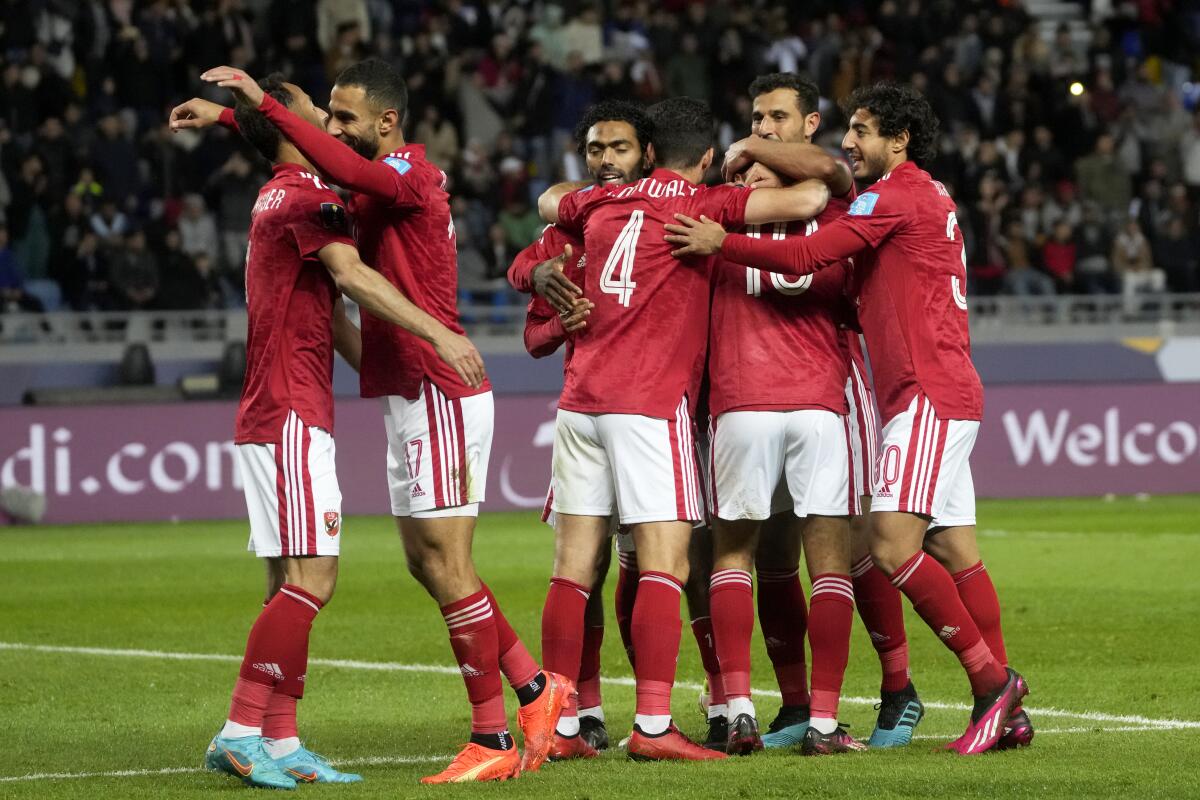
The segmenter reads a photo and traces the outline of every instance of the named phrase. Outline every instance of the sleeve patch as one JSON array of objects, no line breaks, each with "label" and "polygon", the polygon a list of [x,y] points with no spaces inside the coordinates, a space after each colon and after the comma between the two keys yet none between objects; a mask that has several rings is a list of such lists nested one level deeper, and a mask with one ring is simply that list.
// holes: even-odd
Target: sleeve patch
[{"label": "sleeve patch", "polygon": [[879,198],[879,194],[872,192],[867,192],[857,197],[850,206],[847,214],[853,216],[864,216],[871,215]]},{"label": "sleeve patch", "polygon": [[320,216],[322,224],[327,229],[342,234],[348,235],[348,229],[346,216],[344,207],[338,203],[327,202],[320,205]]},{"label": "sleeve patch", "polygon": [[398,172],[398,174],[402,176],[412,169],[412,164],[406,160],[395,157],[388,157],[382,160]]}]

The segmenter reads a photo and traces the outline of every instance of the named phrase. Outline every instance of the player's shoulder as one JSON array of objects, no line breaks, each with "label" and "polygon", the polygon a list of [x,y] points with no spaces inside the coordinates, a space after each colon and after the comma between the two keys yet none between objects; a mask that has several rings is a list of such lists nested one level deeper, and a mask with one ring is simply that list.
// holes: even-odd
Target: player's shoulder
[{"label": "player's shoulder", "polygon": [[562,227],[554,223],[550,223],[544,227],[540,236],[539,235],[538,243],[545,247],[555,248],[567,244],[580,245],[582,242],[581,238],[574,233],[566,230]]},{"label": "player's shoulder", "polygon": [[425,158],[424,146],[413,144],[398,149],[383,157],[382,163],[389,167],[401,178],[408,180],[420,180],[435,184],[441,189],[446,189],[447,179],[446,173]]}]

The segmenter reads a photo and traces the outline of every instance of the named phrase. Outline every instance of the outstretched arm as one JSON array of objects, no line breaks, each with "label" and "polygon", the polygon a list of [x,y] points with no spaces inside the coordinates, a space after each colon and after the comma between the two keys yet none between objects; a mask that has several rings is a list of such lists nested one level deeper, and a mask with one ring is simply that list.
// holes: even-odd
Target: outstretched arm
[{"label": "outstretched arm", "polygon": [[824,182],[814,179],[801,182],[785,188],[771,189],[767,188],[757,189],[750,193],[746,201],[744,216],[746,224],[754,224],[811,219],[823,211],[830,196],[830,190]]},{"label": "outstretched arm", "polygon": [[822,147],[809,143],[785,143],[752,136],[734,143],[726,152],[724,169],[727,180],[757,162],[792,180],[816,179],[826,183],[833,197],[840,197],[849,192],[853,184],[853,177],[845,164],[832,156]]},{"label": "outstretched arm", "polygon": [[202,129],[218,124],[231,129],[237,129],[233,116],[233,110],[201,98],[193,98],[174,107],[170,113],[169,126],[172,132],[188,129]]},{"label": "outstretched arm", "polygon": [[361,358],[361,332],[350,320],[346,312],[344,301],[339,297],[335,303],[333,318],[333,333],[335,349],[356,372],[360,372]]},{"label": "outstretched arm", "polygon": [[232,90],[252,107],[256,108],[292,142],[326,180],[345,189],[367,195],[394,205],[400,198],[400,187],[396,179],[397,173],[385,163],[364,158],[339,140],[290,112],[262,90],[255,81],[242,70],[224,66],[208,70],[201,76],[204,80]]},{"label": "outstretched arm", "polygon": [[680,246],[671,254],[679,258],[696,255],[709,255],[720,253],[726,261],[742,265],[752,265],[771,272],[777,272],[795,276],[811,273],[839,262],[870,246],[843,217],[809,236],[781,239],[752,238],[741,234],[729,234],[718,224],[704,217],[697,221],[681,214],[675,214],[678,224],[667,224],[665,240]]},{"label": "outstretched arm", "polygon": [[471,388],[479,388],[485,377],[483,361],[475,347],[466,337],[454,333],[410,301],[380,274],[363,263],[355,247],[339,242],[327,245],[319,251],[318,256],[334,280],[338,290],[357,302],[362,309],[387,322],[397,325],[430,343],[440,358],[453,368]]},{"label": "outstretched arm", "polygon": [[592,185],[590,182],[564,182],[552,186],[541,195],[538,200],[538,212],[544,220],[551,223],[559,223],[558,206],[562,198],[574,191]]}]

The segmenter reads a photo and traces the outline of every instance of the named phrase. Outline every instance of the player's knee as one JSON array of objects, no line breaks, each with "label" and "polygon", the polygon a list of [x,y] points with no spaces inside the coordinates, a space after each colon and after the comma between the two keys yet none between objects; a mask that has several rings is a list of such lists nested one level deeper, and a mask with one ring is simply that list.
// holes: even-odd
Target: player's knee
[{"label": "player's knee", "polygon": [[883,571],[888,575],[892,575],[912,554],[905,555],[887,541],[876,538],[870,542],[870,555],[875,566]]}]

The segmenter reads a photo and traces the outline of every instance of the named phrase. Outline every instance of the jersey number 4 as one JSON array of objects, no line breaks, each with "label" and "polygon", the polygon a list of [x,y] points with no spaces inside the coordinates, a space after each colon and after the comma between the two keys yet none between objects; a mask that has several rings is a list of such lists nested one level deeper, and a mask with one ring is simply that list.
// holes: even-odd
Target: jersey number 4
[{"label": "jersey number 4", "polygon": [[643,224],[644,211],[636,210],[631,213],[630,218],[620,232],[603,267],[600,278],[600,287],[602,292],[615,295],[622,306],[629,307],[632,292],[637,287],[632,278],[637,245]]}]

